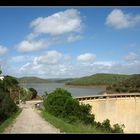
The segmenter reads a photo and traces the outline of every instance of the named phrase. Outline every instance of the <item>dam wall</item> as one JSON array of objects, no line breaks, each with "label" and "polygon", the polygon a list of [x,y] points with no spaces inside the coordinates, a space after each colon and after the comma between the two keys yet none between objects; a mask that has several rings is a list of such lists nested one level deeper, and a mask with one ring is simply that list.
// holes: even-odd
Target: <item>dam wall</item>
[{"label": "dam wall", "polygon": [[90,104],[92,107],[91,113],[95,115],[95,120],[101,122],[103,122],[103,120],[108,119],[110,120],[111,125],[118,123],[119,124],[123,124],[125,125],[124,132],[127,133],[140,133],[140,94],[136,94],[128,95],[124,95],[119,96],[121,95],[105,96],[100,96],[86,97],[76,98],[81,102],[79,103]]}]

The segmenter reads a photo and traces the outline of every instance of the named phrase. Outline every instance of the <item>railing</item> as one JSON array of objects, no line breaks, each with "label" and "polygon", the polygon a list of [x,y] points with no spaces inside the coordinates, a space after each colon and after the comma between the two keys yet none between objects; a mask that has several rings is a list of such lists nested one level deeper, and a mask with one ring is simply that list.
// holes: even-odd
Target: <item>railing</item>
[{"label": "railing", "polygon": [[108,94],[98,95],[90,96],[86,96],[74,97],[79,101],[87,100],[100,99],[114,98],[122,98],[131,97],[129,98],[134,97],[140,97],[140,93],[122,93],[118,94]]}]

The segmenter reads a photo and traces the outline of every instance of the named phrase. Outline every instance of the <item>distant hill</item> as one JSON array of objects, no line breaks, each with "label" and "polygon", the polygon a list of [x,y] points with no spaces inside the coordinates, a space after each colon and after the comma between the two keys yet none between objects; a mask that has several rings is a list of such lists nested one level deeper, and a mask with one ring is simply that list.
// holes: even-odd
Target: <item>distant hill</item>
[{"label": "distant hill", "polygon": [[57,78],[53,79],[48,79],[49,81],[59,83],[69,82],[70,81],[75,80],[75,78]]},{"label": "distant hill", "polygon": [[131,77],[130,75],[126,75],[114,74],[107,74],[101,73],[99,74],[95,74],[93,75],[80,78],[67,82],[65,83],[68,85],[77,85],[86,86],[90,86],[94,85],[92,86],[101,85],[106,85],[106,86],[118,83],[129,78],[130,77]]},{"label": "distant hill", "polygon": [[127,78],[129,79],[123,80],[123,81],[113,85],[112,86],[108,86],[107,88],[108,92],[112,93],[117,92],[121,92],[119,93],[124,92],[130,93],[139,92],[140,94],[140,74],[133,74],[135,75],[131,75],[131,77]]},{"label": "distant hill", "polygon": [[49,80],[36,77],[23,77],[21,78],[17,78],[18,82],[21,83],[47,83],[52,81],[49,81]]},{"label": "distant hill", "polygon": [[73,78],[60,78],[48,79],[44,79],[36,77],[24,77],[20,78],[17,78],[18,82],[21,83],[48,83],[55,82],[58,83],[56,82],[60,83],[70,81],[75,79]]}]

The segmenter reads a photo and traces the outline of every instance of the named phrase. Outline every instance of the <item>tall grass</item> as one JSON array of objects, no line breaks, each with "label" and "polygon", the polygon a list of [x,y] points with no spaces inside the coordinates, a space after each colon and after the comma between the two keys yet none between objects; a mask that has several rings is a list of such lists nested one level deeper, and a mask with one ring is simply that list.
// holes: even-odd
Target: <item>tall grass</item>
[{"label": "tall grass", "polygon": [[104,131],[89,125],[85,125],[80,123],[71,124],[66,122],[65,121],[50,114],[44,110],[41,110],[41,114],[44,119],[49,122],[54,126],[59,129],[60,129],[61,132],[72,134],[72,133],[75,134],[98,134],[109,133],[105,131]]}]

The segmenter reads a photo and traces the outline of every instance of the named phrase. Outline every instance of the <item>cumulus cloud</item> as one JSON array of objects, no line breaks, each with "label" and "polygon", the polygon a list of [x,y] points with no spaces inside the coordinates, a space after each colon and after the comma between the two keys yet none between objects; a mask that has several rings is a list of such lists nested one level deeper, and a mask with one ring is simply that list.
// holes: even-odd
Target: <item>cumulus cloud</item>
[{"label": "cumulus cloud", "polygon": [[67,42],[73,42],[81,39],[83,37],[79,35],[70,35],[69,37],[68,35]]},{"label": "cumulus cloud", "polygon": [[138,57],[137,54],[136,54],[132,52],[131,52],[127,55],[126,55],[124,59],[127,61],[132,61],[137,60]]},{"label": "cumulus cloud", "polygon": [[61,78],[76,77],[80,77],[90,75],[97,73],[109,73],[126,74],[132,74],[139,73],[140,65],[140,61],[136,61],[138,62],[130,63],[126,63],[128,64],[123,63],[113,62],[101,62],[93,63],[88,65],[74,64],[66,64],[58,63],[54,65],[39,64],[27,63],[21,67],[19,71],[20,75],[27,76],[38,76],[44,78]]},{"label": "cumulus cloud", "polygon": [[33,60],[33,56],[25,55],[19,55],[11,57],[11,59],[9,61],[13,63],[21,63],[27,61],[32,61]]},{"label": "cumulus cloud", "polygon": [[47,17],[39,17],[31,22],[31,26],[33,29],[35,33],[46,33],[52,35],[58,35],[70,32],[75,32],[80,31],[82,26],[81,27],[82,20],[81,22],[80,12],[78,10],[74,9],[70,9],[63,11],[59,12]]},{"label": "cumulus cloud", "polygon": [[62,56],[62,54],[54,50],[46,52],[42,55],[34,58],[34,64],[47,64],[52,65],[53,64],[57,64]]},{"label": "cumulus cloud", "polygon": [[1,45],[0,46],[0,56],[5,54],[8,50],[7,48]]},{"label": "cumulus cloud", "polygon": [[87,53],[83,54],[82,54],[77,57],[77,60],[81,62],[91,62],[95,60],[96,56],[95,54]]},{"label": "cumulus cloud", "polygon": [[21,42],[16,46],[18,51],[21,52],[25,53],[38,50],[49,46],[51,44],[45,40],[37,40],[39,41],[32,40],[28,41],[30,40],[24,40]]},{"label": "cumulus cloud", "polygon": [[137,25],[140,23],[140,15],[133,15],[129,13],[125,13],[121,10],[119,9],[115,9],[107,16],[106,21],[106,23],[105,24],[109,26],[113,27],[117,29],[122,29],[136,26]]},{"label": "cumulus cloud", "polygon": [[78,32],[79,34],[81,30],[83,25],[82,18],[79,11],[75,9],[69,9],[64,11],[58,12],[46,17],[39,17],[33,20],[30,24],[32,30],[25,38],[25,39],[18,44],[16,46],[17,51],[23,53],[25,53],[39,50],[55,44],[66,42],[67,43],[82,39],[80,35],[77,35]]}]

